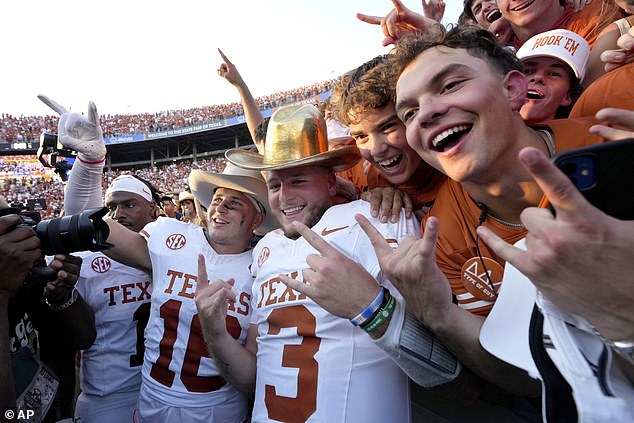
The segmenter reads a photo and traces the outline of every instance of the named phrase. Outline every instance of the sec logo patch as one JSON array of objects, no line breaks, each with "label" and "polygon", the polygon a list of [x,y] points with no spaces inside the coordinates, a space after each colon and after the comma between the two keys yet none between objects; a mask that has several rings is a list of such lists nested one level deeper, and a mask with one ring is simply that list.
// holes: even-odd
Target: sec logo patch
[{"label": "sec logo patch", "polygon": [[172,250],[177,250],[183,248],[186,244],[186,239],[184,235],[180,234],[173,234],[169,236],[168,236],[166,240],[166,247]]},{"label": "sec logo patch", "polygon": [[473,257],[466,261],[462,268],[462,282],[465,289],[478,299],[488,301],[495,301],[496,295],[491,286],[489,279],[497,291],[497,286],[501,283],[503,275],[503,269],[501,265],[492,259],[484,256],[482,260],[478,257]]},{"label": "sec logo patch", "polygon": [[258,258],[258,265],[260,268],[263,264],[268,258],[270,254],[270,250],[268,247],[264,247],[260,253],[260,254]]},{"label": "sec logo patch", "polygon": [[96,258],[92,260],[91,265],[92,270],[98,273],[104,273],[108,271],[110,269],[111,265],[111,261],[106,257],[101,256],[103,257],[96,257]]}]

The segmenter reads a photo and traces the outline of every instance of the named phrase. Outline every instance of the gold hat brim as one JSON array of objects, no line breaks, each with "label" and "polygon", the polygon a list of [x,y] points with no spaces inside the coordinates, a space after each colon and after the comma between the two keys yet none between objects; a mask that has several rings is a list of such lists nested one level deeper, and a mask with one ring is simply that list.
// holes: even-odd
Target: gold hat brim
[{"label": "gold hat brim", "polygon": [[307,157],[289,161],[281,164],[269,165],[264,164],[264,156],[251,151],[239,149],[232,149],[225,152],[225,156],[227,160],[237,166],[247,169],[264,171],[271,170],[280,170],[303,166],[319,166],[331,168],[336,172],[340,172],[348,169],[356,165],[361,158],[360,152],[356,146],[347,146],[336,150],[328,151]]}]

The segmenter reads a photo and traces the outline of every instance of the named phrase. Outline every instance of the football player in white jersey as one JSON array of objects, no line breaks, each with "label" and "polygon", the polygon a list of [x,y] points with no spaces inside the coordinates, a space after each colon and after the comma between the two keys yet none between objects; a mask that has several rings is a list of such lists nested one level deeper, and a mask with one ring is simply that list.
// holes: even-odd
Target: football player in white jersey
[{"label": "football player in white jersey", "polygon": [[[86,252],[77,254],[83,259],[80,276],[76,288],[94,313],[97,336],[91,347],[81,351],[80,383],[81,391],[75,407],[75,419],[84,423],[130,422],[138,399],[144,350],[144,332],[150,309],[150,278],[146,273],[110,259],[101,252]],[[89,112],[86,117],[78,113],[70,113],[50,99],[43,97],[44,101],[61,115],[59,133],[61,144],[78,151],[78,158],[70,175],[64,198],[64,208],[67,214],[76,214],[88,208],[99,207],[104,204],[101,187],[101,183],[106,151],[94,102],[89,107]],[[122,175],[112,182],[105,195],[105,204],[109,211],[109,216],[134,232],[138,232],[146,225],[154,220],[157,212],[158,196],[155,189],[147,182],[129,175]]]},{"label": "football player in white jersey", "polygon": [[[80,385],[82,391],[77,400],[75,418],[82,422],[94,422],[131,421],[138,398],[141,381],[141,368],[144,352],[144,331],[149,317],[151,292],[150,277],[140,270],[127,266],[109,258],[100,252],[82,254],[83,263],[77,289],[94,311],[97,330],[96,342],[81,354]],[[154,188],[148,183],[129,175],[122,175],[114,180],[106,192],[105,201],[110,217],[131,230],[137,232],[154,220],[157,208]]]},{"label": "football player in white jersey", "polygon": [[111,234],[108,240],[116,246],[106,253],[112,258],[141,269],[152,275],[152,293],[150,317],[145,334],[145,359],[143,365],[141,391],[134,421],[243,422],[247,415],[247,402],[245,397],[222,378],[204,343],[193,295],[197,285],[197,267],[195,257],[202,253],[212,279],[232,280],[236,301],[229,310],[223,323],[231,335],[240,342],[244,342],[249,324],[252,277],[248,269],[252,253],[247,249],[254,230],[264,233],[275,226],[274,219],[267,211],[266,186],[259,172],[251,172],[229,165],[221,175],[195,170],[190,174],[189,183],[193,193],[202,204],[208,205],[207,228],[162,217],[147,225],[138,235],[110,221]]},{"label": "football player in white jersey", "polygon": [[[222,324],[223,312],[236,298],[225,281],[197,285],[196,300],[207,345],[230,381],[247,392],[255,392],[253,421],[322,422],[406,422],[411,419],[407,375],[399,366],[428,386],[450,381],[459,371],[459,364],[448,354],[445,362],[418,369],[402,357],[398,340],[405,318],[402,297],[381,272],[370,241],[355,220],[354,215],[360,213],[368,217],[388,241],[396,245],[406,236],[418,237],[419,224],[402,213],[398,223],[383,223],[370,216],[370,204],[360,201],[331,207],[335,188],[335,173],[353,165],[361,158],[355,146],[328,152],[324,119],[313,106],[292,106],[276,111],[270,121],[263,156],[244,150],[231,150],[226,153],[229,162],[255,170],[265,170],[270,205],[282,228],[269,233],[254,248],[251,269],[254,279],[251,302],[252,314],[246,348],[232,340]],[[199,280],[206,280],[205,262],[199,262]]]}]

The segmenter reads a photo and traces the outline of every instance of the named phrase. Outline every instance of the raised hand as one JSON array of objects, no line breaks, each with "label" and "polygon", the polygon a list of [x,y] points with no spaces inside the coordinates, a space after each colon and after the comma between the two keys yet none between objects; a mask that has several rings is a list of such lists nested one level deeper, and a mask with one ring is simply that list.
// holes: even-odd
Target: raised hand
[{"label": "raised hand", "polygon": [[385,17],[375,16],[371,16],[359,13],[355,14],[357,18],[362,21],[374,25],[380,25],[385,37],[381,44],[387,46],[396,42],[406,33],[411,31],[418,30],[426,31],[439,23],[434,20],[423,16],[409,9],[399,0],[392,0],[394,7]]},{"label": "raised hand", "polygon": [[195,300],[203,333],[207,342],[213,343],[213,341],[216,337],[228,334],[226,326],[226,317],[228,301],[235,302],[236,296],[232,286],[235,280],[231,279],[227,281],[218,280],[209,284],[204,255],[198,254],[198,272],[197,283],[195,293]]},{"label": "raised hand", "polygon": [[479,235],[495,253],[526,275],[548,299],[563,309],[585,317],[606,337],[612,339],[634,339],[634,314],[631,310],[634,299],[630,283],[624,282],[634,269],[634,221],[622,221],[612,218],[590,204],[563,173],[541,152],[533,148],[524,148],[520,153],[519,158],[543,191],[556,211],[556,217],[547,209],[530,207],[522,212],[521,219],[527,230],[526,251],[511,246],[485,227],[481,226],[477,229]]},{"label": "raised hand", "polygon": [[312,254],[305,258],[309,268],[302,270],[303,281],[296,280],[284,275],[279,276],[280,280],[294,290],[310,298],[333,315],[349,319],[355,317],[369,305],[379,292],[380,288],[376,280],[358,263],[345,256],[305,225],[299,222],[293,222],[294,229],[312,246],[318,251],[320,255]]},{"label": "raised hand", "polygon": [[[595,116],[598,119],[604,123],[600,125],[595,125],[590,128],[590,132],[612,141],[634,137],[634,111],[630,110],[614,108],[605,108],[598,111]],[[613,128],[612,125],[621,126],[630,130],[619,129]]]},{"label": "raised hand", "polygon": [[423,239],[405,238],[397,248],[392,248],[379,232],[364,216],[357,214],[355,218],[369,238],[374,248],[382,271],[400,292],[403,296],[407,305],[407,310],[414,314],[421,323],[436,322],[443,318],[446,308],[453,306],[449,281],[437,266],[435,259],[435,251],[439,230],[438,221],[432,217],[427,220]]},{"label": "raised hand", "polygon": [[45,95],[38,95],[39,99],[60,115],[58,126],[58,139],[64,147],[77,151],[80,159],[87,162],[97,162],[104,159],[106,151],[102,130],[100,126],[98,113],[94,102],[89,102],[88,111],[86,116],[79,113],[70,112],[64,107]]},{"label": "raised hand", "polygon": [[444,15],[445,7],[446,6],[443,0],[422,0],[422,4],[424,16],[431,19],[435,20],[437,22],[441,22]]},{"label": "raised hand", "polygon": [[244,83],[242,78],[240,74],[235,66],[225,55],[219,48],[218,51],[223,61],[217,71],[218,75],[225,79],[234,86],[239,85]]}]

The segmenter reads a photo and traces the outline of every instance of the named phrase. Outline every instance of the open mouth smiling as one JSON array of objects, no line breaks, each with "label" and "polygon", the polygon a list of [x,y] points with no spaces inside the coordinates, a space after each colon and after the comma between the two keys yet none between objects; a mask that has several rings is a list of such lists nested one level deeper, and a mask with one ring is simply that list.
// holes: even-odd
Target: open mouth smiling
[{"label": "open mouth smiling", "polygon": [[498,9],[494,9],[486,15],[485,19],[490,23],[492,23],[497,20],[502,16],[500,11]]},{"label": "open mouth smiling", "polygon": [[534,89],[529,89],[527,92],[526,98],[530,100],[540,100],[544,98],[545,97],[544,93],[538,90]]},{"label": "open mouth smiling", "polygon": [[447,129],[443,131],[432,139],[429,148],[435,151],[439,152],[443,152],[458,144],[463,135],[470,131],[473,125],[459,125],[454,127]]},{"label": "open mouth smiling", "polygon": [[534,0],[529,1],[524,3],[522,3],[514,8],[509,9],[514,12],[520,11],[525,9],[529,7],[529,6],[533,4]]},{"label": "open mouth smiling", "polygon": [[392,157],[388,159],[377,162],[377,164],[383,168],[388,170],[397,167],[401,162],[403,158],[403,154],[400,154],[400,155]]},{"label": "open mouth smiling", "polygon": [[285,208],[287,209],[282,209],[282,213],[286,216],[292,216],[298,213],[303,210],[305,206],[294,206],[296,207]]}]

